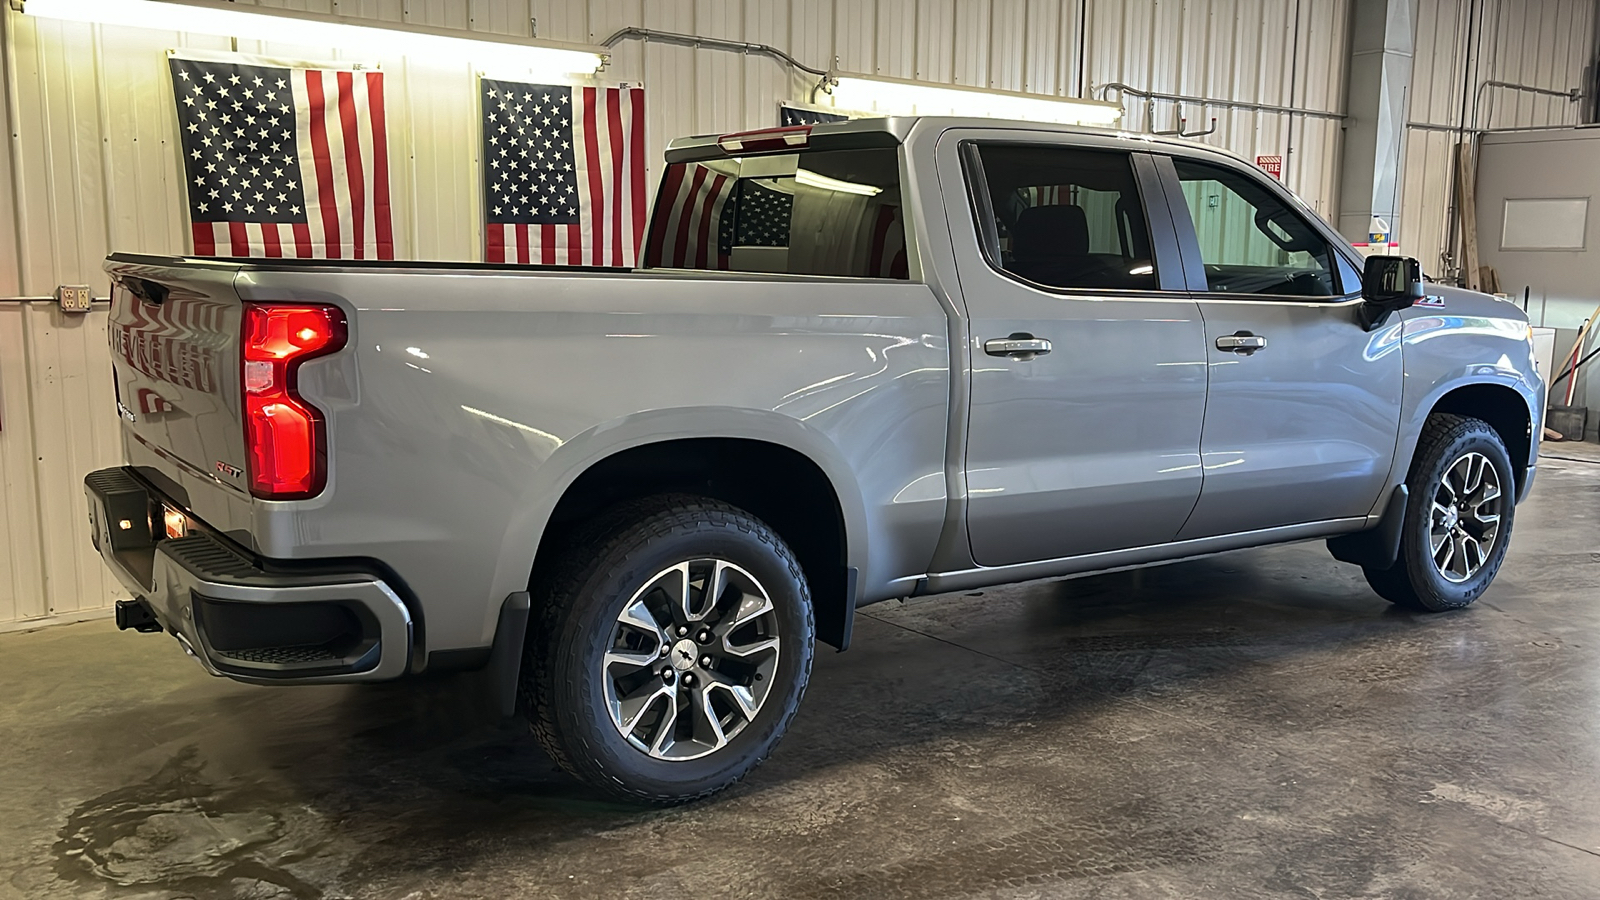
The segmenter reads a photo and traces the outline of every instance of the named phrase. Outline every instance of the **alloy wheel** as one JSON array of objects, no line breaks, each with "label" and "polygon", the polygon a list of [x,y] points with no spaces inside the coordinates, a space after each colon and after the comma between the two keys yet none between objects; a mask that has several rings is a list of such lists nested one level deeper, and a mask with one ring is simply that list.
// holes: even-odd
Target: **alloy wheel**
[{"label": "alloy wheel", "polygon": [[780,651],[777,613],[767,591],[750,572],[726,560],[703,558],[682,562],[657,572],[628,600],[617,617],[608,648],[600,664],[606,704],[614,727],[632,746],[656,759],[689,760],[720,750],[748,726],[760,712],[773,684]]},{"label": "alloy wheel", "polygon": [[1441,576],[1451,583],[1462,583],[1476,575],[1488,560],[1498,538],[1504,497],[1498,472],[1486,456],[1477,452],[1468,452],[1459,457],[1447,467],[1434,492],[1430,517],[1430,551],[1434,564]]}]

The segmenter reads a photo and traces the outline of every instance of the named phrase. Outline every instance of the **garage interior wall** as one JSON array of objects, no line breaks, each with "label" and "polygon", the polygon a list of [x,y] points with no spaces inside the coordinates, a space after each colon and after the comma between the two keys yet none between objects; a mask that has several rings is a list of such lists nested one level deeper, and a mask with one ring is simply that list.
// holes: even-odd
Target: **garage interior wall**
[{"label": "garage interior wall", "polygon": [[[4,6],[4,104],[10,138],[0,150],[0,362],[0,623],[103,607],[121,591],[90,549],[79,483],[84,472],[119,461],[102,303],[89,315],[65,315],[44,299],[60,284],[89,284],[98,298],[108,291],[100,262],[108,251],[178,254],[188,249],[165,50],[172,48],[233,50],[230,39],[60,22],[16,14]],[[770,45],[813,67],[947,84],[1098,98],[1112,82],[1143,90],[1338,113],[1343,112],[1351,12],[1348,0],[574,0],[260,0],[259,4],[485,33],[597,44],[627,25]],[[378,58],[388,78],[391,167],[398,257],[474,261],[480,253],[476,115],[473,71],[420,58]],[[1566,87],[1578,84],[1592,54],[1593,0],[1420,0],[1413,121],[1455,124],[1464,66],[1479,80],[1497,78]],[[780,101],[808,101],[817,79],[762,56],[628,40],[616,46],[602,82],[644,83],[647,91],[647,147],[653,185],[666,142],[674,136],[773,126]],[[1335,119],[1127,97],[1123,126],[1132,131],[1216,130],[1196,139],[1243,154],[1283,156],[1285,182],[1326,218],[1336,218],[1342,123]],[[1406,216],[1418,233],[1401,236],[1403,250],[1427,258],[1441,243],[1450,134],[1415,129],[1407,146]],[[1562,103],[1496,96],[1492,122],[1542,124],[1577,114]],[[236,42],[241,53],[308,59],[340,59],[338,49]],[[1469,40],[1464,24],[1473,9],[1487,24]]]},{"label": "garage interior wall", "polygon": [[[1451,278],[1459,264],[1449,224],[1454,146],[1476,129],[1529,128],[1582,123],[1584,109],[1592,103],[1596,4],[1590,0],[1421,0],[1416,21],[1416,52],[1411,89],[1404,165],[1400,252],[1420,259],[1425,272],[1440,279]],[[1581,88],[1585,98],[1576,101],[1486,84],[1503,82],[1563,92]]]}]

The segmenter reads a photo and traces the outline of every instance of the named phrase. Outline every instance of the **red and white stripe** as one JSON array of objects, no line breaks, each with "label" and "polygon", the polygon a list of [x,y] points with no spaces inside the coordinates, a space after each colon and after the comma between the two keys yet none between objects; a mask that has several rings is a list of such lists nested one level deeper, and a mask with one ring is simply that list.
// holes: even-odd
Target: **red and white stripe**
[{"label": "red and white stripe", "polygon": [[579,222],[570,224],[485,224],[485,259],[492,263],[631,267],[636,264],[645,226],[644,90],[640,88],[573,88],[573,147],[579,203]]},{"label": "red and white stripe", "polygon": [[724,209],[739,181],[736,177],[698,163],[670,165],[661,188],[657,217],[653,220],[648,265],[654,267],[713,269],[729,269],[729,258],[718,253],[719,225]]},{"label": "red and white stripe", "polygon": [[290,69],[298,145],[297,151],[307,215],[307,223],[193,222],[194,252],[201,256],[324,258],[337,259],[394,259],[394,245],[387,160],[383,73],[376,71]]}]

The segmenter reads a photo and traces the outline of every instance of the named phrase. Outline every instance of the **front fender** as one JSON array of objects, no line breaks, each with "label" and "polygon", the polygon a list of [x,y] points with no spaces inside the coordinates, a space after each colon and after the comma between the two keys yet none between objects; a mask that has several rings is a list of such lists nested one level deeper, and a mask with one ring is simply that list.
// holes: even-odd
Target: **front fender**
[{"label": "front fender", "polygon": [[1430,286],[1429,304],[1404,311],[1403,352],[1406,375],[1395,461],[1389,479],[1391,488],[1405,481],[1426,419],[1457,390],[1474,386],[1488,386],[1519,398],[1533,430],[1526,455],[1512,461],[1531,472],[1536,462],[1546,386],[1534,363],[1531,344],[1531,328],[1520,309],[1489,296],[1462,290]]}]

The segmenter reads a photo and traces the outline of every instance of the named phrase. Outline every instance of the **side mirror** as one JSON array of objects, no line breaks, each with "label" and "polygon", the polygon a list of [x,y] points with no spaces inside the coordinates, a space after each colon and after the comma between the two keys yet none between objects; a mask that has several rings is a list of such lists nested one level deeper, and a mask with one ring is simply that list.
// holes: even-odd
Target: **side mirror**
[{"label": "side mirror", "polygon": [[1362,282],[1363,303],[1359,314],[1362,325],[1369,331],[1381,326],[1391,313],[1410,307],[1424,298],[1424,286],[1421,275],[1420,263],[1414,258],[1395,256],[1371,256],[1366,258]]}]

